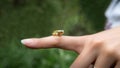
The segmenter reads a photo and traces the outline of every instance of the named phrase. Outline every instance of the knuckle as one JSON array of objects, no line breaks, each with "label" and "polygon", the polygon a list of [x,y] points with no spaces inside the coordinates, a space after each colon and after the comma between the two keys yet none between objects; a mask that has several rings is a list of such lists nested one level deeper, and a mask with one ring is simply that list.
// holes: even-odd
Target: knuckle
[{"label": "knuckle", "polygon": [[57,47],[59,47],[59,46],[61,42],[61,38],[59,37],[54,37],[55,43],[53,44]]},{"label": "knuckle", "polygon": [[105,48],[103,51],[103,53],[109,56],[113,56],[111,55],[115,54],[115,49],[111,47],[107,47],[109,48]]},{"label": "knuckle", "polygon": [[94,42],[93,45],[96,46],[101,45],[103,42],[101,40],[97,39],[98,40],[94,39],[93,42]]},{"label": "knuckle", "polygon": [[103,46],[103,41],[99,39],[91,38],[89,38],[87,44],[88,46],[89,44],[91,48],[97,48],[101,47],[102,44]]}]

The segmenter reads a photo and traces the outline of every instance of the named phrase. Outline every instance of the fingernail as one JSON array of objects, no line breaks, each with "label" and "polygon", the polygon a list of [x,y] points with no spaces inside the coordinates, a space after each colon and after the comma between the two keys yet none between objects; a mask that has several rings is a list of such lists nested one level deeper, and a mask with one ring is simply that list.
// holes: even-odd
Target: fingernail
[{"label": "fingernail", "polygon": [[31,39],[25,39],[21,40],[21,43],[25,45],[29,44],[27,45],[29,45],[33,43],[33,40]]}]

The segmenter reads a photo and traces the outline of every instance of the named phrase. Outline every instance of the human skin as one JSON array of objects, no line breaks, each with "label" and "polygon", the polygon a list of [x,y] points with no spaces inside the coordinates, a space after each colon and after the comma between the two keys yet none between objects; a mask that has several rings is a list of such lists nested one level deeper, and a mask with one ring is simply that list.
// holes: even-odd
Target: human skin
[{"label": "human skin", "polygon": [[62,48],[62,49],[74,51],[78,53],[78,57],[76,59],[70,67],[71,68],[89,68],[90,65],[94,62],[95,62],[94,65],[95,68],[109,68],[115,63],[116,63],[114,67],[115,68],[120,68],[120,27],[117,27],[107,30],[99,32],[94,34],[82,36],[60,36],[62,37],[51,36],[40,38],[33,38],[23,39],[21,42],[26,46],[30,48],[40,49],[45,48]]}]

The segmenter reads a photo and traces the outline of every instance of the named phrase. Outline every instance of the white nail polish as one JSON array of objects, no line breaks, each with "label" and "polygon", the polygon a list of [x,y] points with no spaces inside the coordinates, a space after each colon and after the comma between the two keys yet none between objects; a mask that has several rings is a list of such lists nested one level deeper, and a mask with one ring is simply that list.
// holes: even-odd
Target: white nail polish
[{"label": "white nail polish", "polygon": [[32,44],[33,40],[31,39],[25,39],[21,40],[21,43],[27,45],[25,44],[30,44],[28,45]]}]

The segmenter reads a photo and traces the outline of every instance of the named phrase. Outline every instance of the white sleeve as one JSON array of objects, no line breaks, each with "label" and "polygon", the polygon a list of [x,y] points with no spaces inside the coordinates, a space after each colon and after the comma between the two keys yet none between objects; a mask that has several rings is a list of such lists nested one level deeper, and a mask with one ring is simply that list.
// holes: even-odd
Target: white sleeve
[{"label": "white sleeve", "polygon": [[105,15],[107,19],[106,29],[116,27],[116,26],[120,26],[120,0],[112,0],[111,4],[110,5],[107,10],[106,9]]}]

